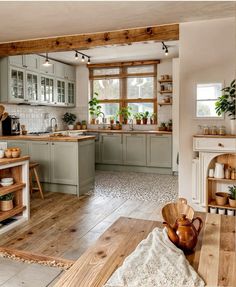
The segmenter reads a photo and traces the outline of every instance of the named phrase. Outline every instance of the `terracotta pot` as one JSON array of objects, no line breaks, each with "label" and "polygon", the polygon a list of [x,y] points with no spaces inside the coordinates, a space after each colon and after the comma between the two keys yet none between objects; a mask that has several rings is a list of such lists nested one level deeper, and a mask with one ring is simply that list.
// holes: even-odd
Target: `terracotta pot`
[{"label": "terracotta pot", "polygon": [[217,205],[218,205],[222,206],[227,204],[228,196],[229,196],[228,193],[220,192],[218,192],[214,195],[216,195],[216,201]]},{"label": "terracotta pot", "polygon": [[90,120],[92,121],[90,123],[93,125],[97,124],[96,123],[96,119],[94,118]]},{"label": "terracotta pot", "polygon": [[3,211],[8,211],[12,209],[13,209],[13,201],[11,200],[5,200],[7,201],[2,200],[1,202],[0,200],[0,210]]},{"label": "terracotta pot", "polygon": [[141,125],[141,120],[140,119],[136,119],[136,123],[137,125]]},{"label": "terracotta pot", "polygon": [[114,120],[110,120],[110,124],[113,125],[114,124]]},{"label": "terracotta pot", "polygon": [[126,119],[124,119],[123,122],[126,126],[128,122],[128,120]]},{"label": "terracotta pot", "polygon": [[158,130],[161,131],[166,131],[166,127],[158,127]]},{"label": "terracotta pot", "polygon": [[142,120],[143,124],[147,124],[148,119],[143,118]]},{"label": "terracotta pot", "polygon": [[232,207],[236,208],[236,199],[233,199],[229,197],[229,205]]}]

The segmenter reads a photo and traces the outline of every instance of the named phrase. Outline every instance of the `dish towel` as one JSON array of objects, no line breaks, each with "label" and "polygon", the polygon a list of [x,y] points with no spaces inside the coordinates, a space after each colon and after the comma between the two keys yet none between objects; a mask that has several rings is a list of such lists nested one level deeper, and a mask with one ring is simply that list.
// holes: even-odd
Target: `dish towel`
[{"label": "dish towel", "polygon": [[179,249],[169,240],[166,229],[155,228],[148,236],[147,238],[140,242],[135,251],[128,256],[124,261],[122,266],[117,269],[104,286],[105,287],[200,287],[205,286],[204,282],[191,266],[185,257],[183,251]]}]

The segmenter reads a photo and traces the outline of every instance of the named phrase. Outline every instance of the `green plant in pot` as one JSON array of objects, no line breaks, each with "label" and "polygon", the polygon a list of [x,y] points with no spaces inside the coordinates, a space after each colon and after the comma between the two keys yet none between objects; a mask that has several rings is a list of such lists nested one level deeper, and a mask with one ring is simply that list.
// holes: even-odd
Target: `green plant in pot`
[{"label": "green plant in pot", "polygon": [[168,131],[172,131],[172,127],[173,123],[172,125],[172,119],[170,119],[167,124],[167,129]]},{"label": "green plant in pot", "polygon": [[13,193],[10,193],[0,196],[0,210],[3,211],[8,211],[12,209],[13,209],[13,201],[14,195]]},{"label": "green plant in pot", "polygon": [[89,102],[89,112],[91,116],[91,124],[95,124],[96,123],[96,119],[101,112],[101,108],[102,108],[100,104],[99,106],[98,93],[95,92],[93,97]]},{"label": "green plant in pot", "polygon": [[82,130],[86,130],[87,128],[87,121],[86,120],[82,120],[81,123],[82,126]]},{"label": "green plant in pot", "polygon": [[166,124],[165,122],[161,122],[160,126],[158,128],[159,131],[165,131],[167,129]]},{"label": "green plant in pot", "polygon": [[148,119],[149,115],[149,112],[148,111],[144,111],[146,112],[142,113],[142,120],[143,124],[147,124]]},{"label": "green plant in pot", "polygon": [[122,123],[125,124],[129,123],[128,122],[128,120],[131,115],[132,108],[129,106],[125,107],[123,107],[118,111],[118,115],[121,115],[122,119]]},{"label": "green plant in pot", "polygon": [[67,125],[69,130],[73,130],[74,128],[74,123],[76,120],[76,115],[72,113],[68,113],[68,112],[64,114],[62,119],[64,123],[65,122]]},{"label": "green plant in pot", "polygon": [[234,186],[229,186],[228,189],[230,193],[229,200],[229,205],[232,207],[236,208],[236,185],[232,185]]},{"label": "green plant in pot", "polygon": [[141,124],[142,117],[142,113],[136,113],[135,115],[134,113],[134,117],[136,120],[136,124],[139,125]]},{"label": "green plant in pot", "polygon": [[156,113],[152,113],[152,114],[150,118],[150,123],[152,124],[156,124],[157,122],[157,114]]},{"label": "green plant in pot", "polygon": [[231,134],[236,134],[236,80],[234,79],[229,86],[222,89],[223,93],[218,99],[216,103],[215,104],[215,109],[218,115],[226,114],[230,117],[231,127]]}]

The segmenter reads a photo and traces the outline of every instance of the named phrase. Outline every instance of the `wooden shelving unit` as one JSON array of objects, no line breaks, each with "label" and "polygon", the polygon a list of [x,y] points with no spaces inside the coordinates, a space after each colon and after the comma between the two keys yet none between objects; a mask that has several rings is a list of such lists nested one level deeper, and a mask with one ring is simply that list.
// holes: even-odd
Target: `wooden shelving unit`
[{"label": "wooden shelving unit", "polygon": [[[16,226],[25,221],[29,218],[29,189],[28,184],[29,180],[28,176],[29,164],[29,157],[22,157],[17,160],[13,159],[4,159],[0,160],[0,178],[12,177],[14,181],[14,184],[6,187],[0,186],[0,196],[12,193],[14,194],[13,203],[13,209],[6,211],[0,211],[0,234],[1,234],[11,229]],[[4,222],[5,220],[12,218],[12,222]]]},{"label": "wooden shelving unit", "polygon": [[167,79],[169,80],[159,80],[157,81],[161,84],[162,83],[172,83],[172,79]]},{"label": "wooden shelving unit", "polygon": [[229,204],[225,205],[221,206],[223,205],[218,205],[217,206],[216,201],[212,200],[208,205],[209,207],[222,208],[227,209],[231,209],[236,210],[236,208],[230,206]]},{"label": "wooden shelving unit", "polygon": [[236,179],[227,179],[223,178],[225,179],[212,178],[208,178],[209,181],[220,182],[232,183],[232,184],[236,182]]},{"label": "wooden shelving unit", "polygon": [[159,91],[160,94],[172,94],[172,90],[162,90],[164,91]]}]

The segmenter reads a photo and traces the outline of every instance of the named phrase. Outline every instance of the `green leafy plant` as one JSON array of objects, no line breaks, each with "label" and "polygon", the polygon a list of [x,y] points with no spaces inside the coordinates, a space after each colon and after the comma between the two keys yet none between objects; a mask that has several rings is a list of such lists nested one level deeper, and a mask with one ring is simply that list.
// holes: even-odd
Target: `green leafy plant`
[{"label": "green leafy plant", "polygon": [[8,201],[13,200],[14,196],[14,194],[13,193],[10,193],[0,196],[0,201]]},{"label": "green leafy plant", "polygon": [[160,126],[162,127],[166,127],[166,123],[165,122],[161,122]]},{"label": "green leafy plant", "polygon": [[73,125],[76,119],[76,115],[71,113],[65,113],[63,116],[62,120],[68,125]]},{"label": "green leafy plant", "polygon": [[131,115],[132,108],[129,106],[125,107],[123,107],[118,111],[118,115],[121,115],[123,120],[123,121],[127,121]]},{"label": "green leafy plant", "polygon": [[81,123],[82,125],[86,125],[87,123],[87,121],[86,120],[82,120]]},{"label": "green leafy plant", "polygon": [[148,119],[149,115],[149,112],[147,111],[143,112],[145,113],[141,113],[142,120],[143,119]]},{"label": "green leafy plant", "polygon": [[236,185],[232,185],[234,186],[229,186],[228,189],[229,190],[231,199],[232,199],[236,200]]},{"label": "green leafy plant", "polygon": [[95,91],[94,96],[89,102],[89,111],[91,116],[93,116],[97,117],[101,112],[101,108],[102,108],[100,104],[99,106],[98,93],[97,94]]},{"label": "green leafy plant", "polygon": [[137,120],[141,120],[142,118],[142,113],[136,113],[135,115],[134,113],[134,118]]},{"label": "green leafy plant", "polygon": [[222,89],[223,93],[218,99],[216,103],[215,104],[215,108],[216,112],[219,116],[223,114],[228,114],[231,119],[236,119],[236,80],[234,79],[229,86]]},{"label": "green leafy plant", "polygon": [[151,119],[156,120],[157,118],[157,114],[156,113],[152,113],[150,117]]}]

